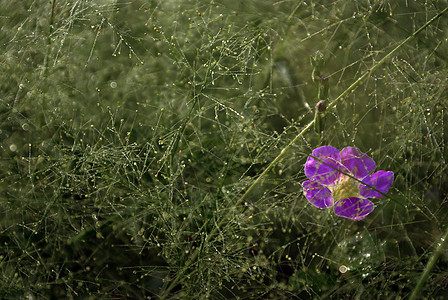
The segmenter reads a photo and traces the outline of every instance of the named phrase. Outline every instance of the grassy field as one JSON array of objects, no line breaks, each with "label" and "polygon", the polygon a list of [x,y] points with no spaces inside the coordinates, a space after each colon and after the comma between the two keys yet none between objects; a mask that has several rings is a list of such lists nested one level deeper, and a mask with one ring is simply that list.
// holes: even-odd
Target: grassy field
[{"label": "grassy field", "polygon": [[[71,0],[0,1],[0,299],[230,299],[398,299],[411,297],[443,300],[448,292],[448,253],[444,241],[448,233],[448,24],[447,1],[338,0],[334,1],[204,0],[93,1]],[[374,159],[378,170],[394,171],[395,179],[390,191],[382,199],[373,199],[376,209],[361,221],[337,217],[332,209],[317,209],[303,195],[304,165],[312,150],[324,144],[340,149],[353,145]],[[328,107],[320,119],[314,119],[317,101],[326,100]]]}]

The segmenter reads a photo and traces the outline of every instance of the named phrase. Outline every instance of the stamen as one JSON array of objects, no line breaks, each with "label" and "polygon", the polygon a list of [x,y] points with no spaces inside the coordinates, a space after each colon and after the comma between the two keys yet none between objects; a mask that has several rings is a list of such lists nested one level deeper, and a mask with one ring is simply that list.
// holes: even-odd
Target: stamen
[{"label": "stamen", "polygon": [[358,197],[360,196],[359,191],[359,183],[348,176],[344,175],[341,175],[339,180],[337,184],[333,187],[332,192],[334,201],[336,202],[341,199],[344,199],[354,197]]}]

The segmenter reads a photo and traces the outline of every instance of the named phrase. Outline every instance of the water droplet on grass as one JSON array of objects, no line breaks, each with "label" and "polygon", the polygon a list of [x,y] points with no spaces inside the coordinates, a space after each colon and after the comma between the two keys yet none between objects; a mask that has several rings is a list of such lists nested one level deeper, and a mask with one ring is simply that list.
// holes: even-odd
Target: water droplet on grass
[{"label": "water droplet on grass", "polygon": [[25,124],[21,124],[23,125],[21,126],[24,131],[28,131],[30,128],[30,127],[28,123],[23,123]]},{"label": "water droplet on grass", "polygon": [[345,273],[349,270],[345,265],[341,265],[339,268],[340,273],[344,274]]}]

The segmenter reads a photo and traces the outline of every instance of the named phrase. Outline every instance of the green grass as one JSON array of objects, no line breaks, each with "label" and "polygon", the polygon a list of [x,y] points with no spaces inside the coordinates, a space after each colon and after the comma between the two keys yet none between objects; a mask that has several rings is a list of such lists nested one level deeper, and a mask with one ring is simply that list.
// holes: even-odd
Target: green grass
[{"label": "green grass", "polygon": [[[317,299],[393,299],[412,296],[441,300],[447,292],[447,251],[440,239],[447,234],[448,172],[447,168],[448,50],[447,37],[448,15],[444,14],[412,38],[415,32],[447,7],[446,1],[277,1],[27,1],[0,1],[0,266],[0,299],[112,298],[226,299],[230,298]],[[302,193],[304,163],[312,150],[324,143],[339,148],[355,145],[377,162],[377,169],[394,171],[395,182],[387,197],[375,201],[376,209],[362,221],[355,222],[335,216],[331,210],[320,210],[309,204]],[[312,74],[328,76],[328,107],[321,135],[312,130],[318,88]],[[316,71],[309,58],[320,57],[321,63]]]}]

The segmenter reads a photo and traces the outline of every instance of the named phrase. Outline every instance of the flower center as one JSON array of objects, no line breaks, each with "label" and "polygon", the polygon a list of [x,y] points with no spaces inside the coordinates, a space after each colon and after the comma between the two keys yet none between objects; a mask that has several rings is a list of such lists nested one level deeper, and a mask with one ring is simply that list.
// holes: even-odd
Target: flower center
[{"label": "flower center", "polygon": [[332,192],[333,198],[335,203],[341,199],[344,199],[354,197],[359,197],[359,183],[348,176],[342,174],[337,184],[333,187]]}]

